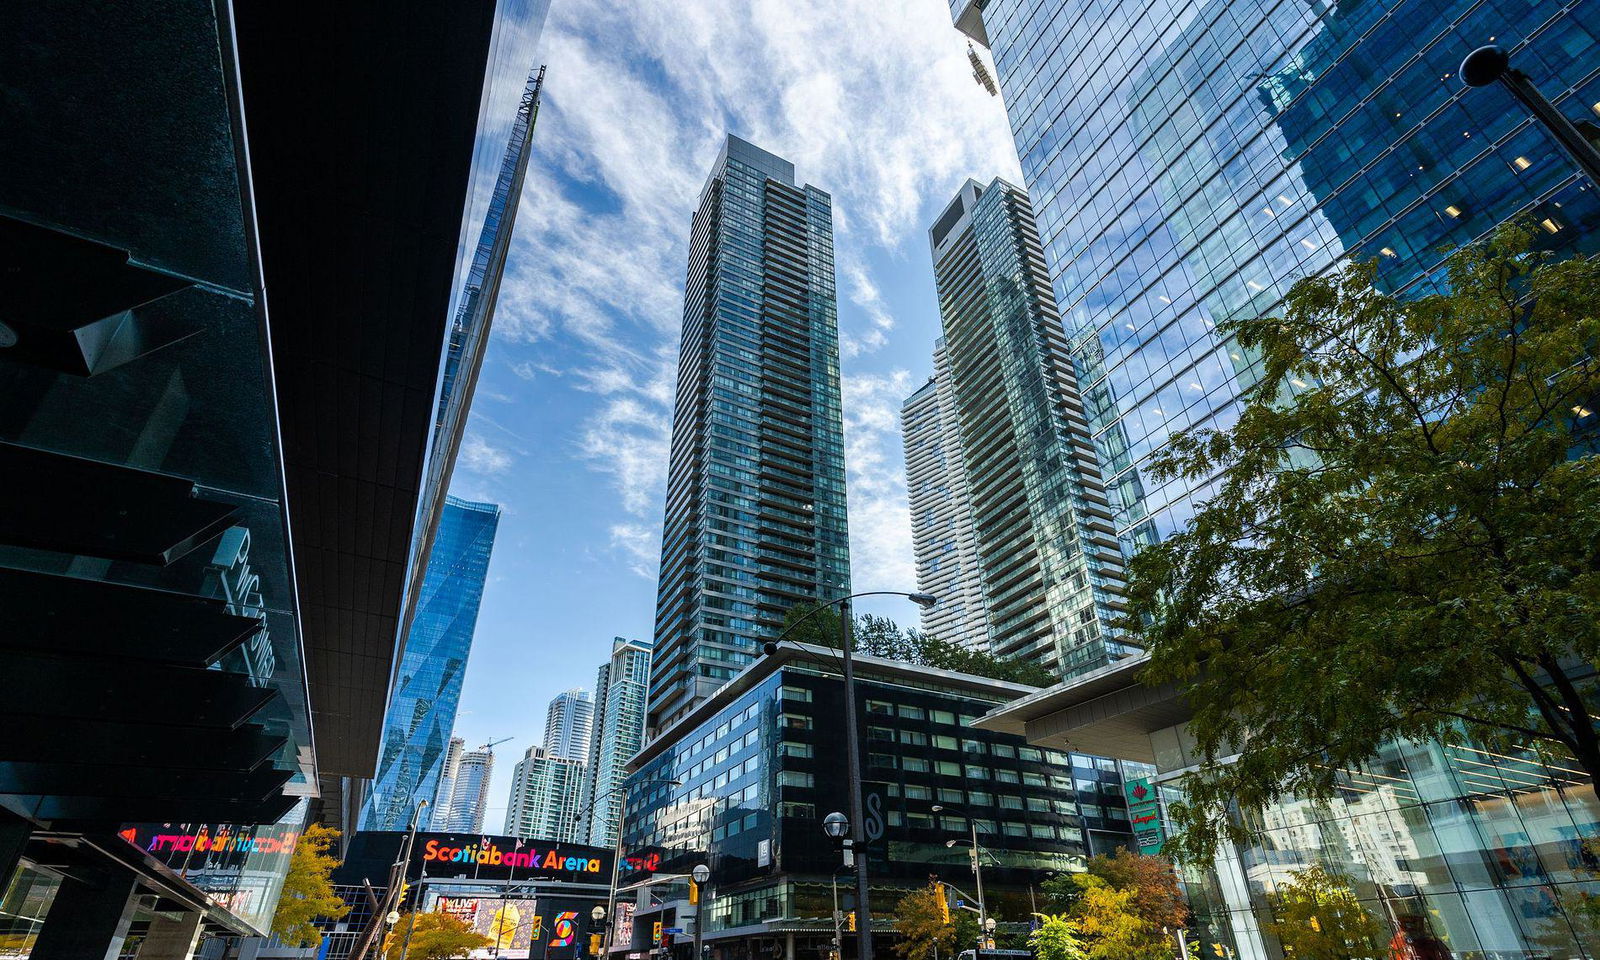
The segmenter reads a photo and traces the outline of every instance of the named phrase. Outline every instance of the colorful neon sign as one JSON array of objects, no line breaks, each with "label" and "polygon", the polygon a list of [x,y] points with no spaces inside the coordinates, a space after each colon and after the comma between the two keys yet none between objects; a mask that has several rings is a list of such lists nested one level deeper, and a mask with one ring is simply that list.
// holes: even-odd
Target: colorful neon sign
[{"label": "colorful neon sign", "polygon": [[432,862],[485,865],[513,868],[534,868],[575,873],[601,874],[602,866],[600,859],[576,855],[565,855],[553,847],[542,853],[537,849],[502,851],[499,846],[486,839],[459,847],[431,839],[424,844],[422,859],[424,863]]},{"label": "colorful neon sign", "polygon": [[553,925],[554,938],[549,942],[549,947],[559,947],[571,945],[575,939],[577,927],[575,921],[578,912],[561,912],[556,918]]},{"label": "colorful neon sign", "polygon": [[182,852],[249,853],[292,853],[299,836],[298,830],[282,830],[274,834],[262,834],[251,832],[254,828],[245,828],[244,832],[221,826],[215,834],[203,827],[193,833],[152,833],[147,841],[143,839],[138,828],[126,828],[118,834],[128,842],[153,854]]}]

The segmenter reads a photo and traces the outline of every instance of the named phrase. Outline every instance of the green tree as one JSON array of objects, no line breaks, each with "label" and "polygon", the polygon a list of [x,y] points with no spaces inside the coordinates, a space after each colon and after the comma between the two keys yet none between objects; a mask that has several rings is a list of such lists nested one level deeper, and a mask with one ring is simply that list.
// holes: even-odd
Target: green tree
[{"label": "green tree", "polygon": [[1187,926],[1190,913],[1172,864],[1166,858],[1134,853],[1120,846],[1112,856],[1098,855],[1089,860],[1088,874],[1102,879],[1114,889],[1133,891],[1129,909],[1156,930],[1175,930]]},{"label": "green tree", "polygon": [[838,649],[840,640],[840,618],[835,608],[828,607],[818,610],[815,604],[798,604],[787,611],[780,633],[785,636],[785,640]]},{"label": "green tree", "polygon": [[937,960],[942,957],[950,960],[958,952],[957,929],[953,923],[946,920],[949,911],[942,909],[939,902],[942,892],[931,886],[910,892],[899,901],[895,909],[893,926],[900,938],[893,948],[896,954],[908,960]]},{"label": "green tree", "polygon": [[1378,291],[1375,263],[1354,263],[1293,285],[1282,318],[1237,321],[1224,327],[1260,373],[1234,426],[1181,432],[1151,461],[1152,478],[1215,483],[1187,528],[1132,559],[1127,630],[1151,652],[1146,681],[1179,685],[1194,713],[1190,729],[1207,764],[1184,784],[1188,800],[1172,804],[1178,856],[1207,860],[1221,834],[1245,838],[1229,806],[1258,809],[1289,793],[1320,800],[1332,796],[1342,768],[1358,767],[1389,741],[1468,738],[1512,751],[1532,745],[1570,756],[1600,784],[1600,737],[1579,677],[1600,661],[1600,459],[1592,455],[1600,401],[1594,348],[1600,341],[1600,264],[1581,259],[1557,262],[1530,250],[1530,230],[1508,225],[1482,245],[1462,248],[1446,261],[1450,292],[1407,300]]},{"label": "green tree", "polygon": [[340,831],[313,822],[301,834],[291,855],[290,863],[271,925],[271,932],[288,946],[313,947],[321,944],[322,934],[314,921],[321,919],[336,920],[347,915],[351,909],[334,891],[329,875],[341,862],[327,853],[340,836]]},{"label": "green tree", "polygon": [[[471,930],[464,921],[448,913],[435,912],[404,913],[385,938],[383,948],[383,960],[415,960],[447,960],[466,956],[470,951],[492,944],[490,939]],[[409,947],[407,943],[408,929],[410,934]]]},{"label": "green tree", "polygon": [[1298,960],[1353,960],[1381,955],[1389,931],[1364,909],[1352,890],[1348,878],[1317,867],[1291,873],[1290,880],[1271,896],[1275,921],[1264,925],[1264,929],[1280,941],[1287,955]]},{"label": "green tree", "polygon": [[1139,915],[1136,905],[1137,888],[1116,888],[1102,878],[1091,874],[1080,874],[1075,879],[1083,890],[1072,915],[1085,946],[1088,960],[1170,960],[1174,941],[1170,941],[1160,927]]},{"label": "green tree", "polygon": [[1088,960],[1080,941],[1077,924],[1067,914],[1035,914],[1039,923],[1028,939],[1038,960]]}]

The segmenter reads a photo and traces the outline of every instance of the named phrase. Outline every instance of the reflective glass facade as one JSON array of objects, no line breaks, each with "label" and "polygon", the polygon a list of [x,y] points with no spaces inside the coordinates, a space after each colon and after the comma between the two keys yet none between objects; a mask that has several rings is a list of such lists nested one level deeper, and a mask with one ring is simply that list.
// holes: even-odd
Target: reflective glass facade
[{"label": "reflective glass facade", "polygon": [[900,413],[918,590],[938,598],[937,605],[919,610],[923,632],[974,649],[986,651],[990,648],[987,609],[979,568],[977,536],[969,483],[962,455],[959,430],[945,341],[940,337],[934,349],[934,377],[905,400]]},{"label": "reflective glass facade", "polygon": [[643,742],[647,690],[651,658],[651,642],[614,638],[611,658],[598,669],[595,693],[595,711],[589,756],[590,760],[580,810],[586,818],[585,837],[578,838],[591,845],[608,848],[615,847],[617,822],[621,798],[620,791],[627,761],[638,751]]},{"label": "reflective glass facade", "polygon": [[1041,251],[1031,206],[1024,192],[998,178],[986,187],[969,180],[930,231],[951,388],[977,541],[978,574],[984,591],[990,648],[999,656],[1034,660],[1067,676],[1095,669],[1129,652],[1107,632],[1124,583],[1121,554]]},{"label": "reflective glass facade", "polygon": [[748,664],[794,606],[850,593],[832,231],[831,197],[813,186],[796,187],[792,164],[730,135],[702,192],[692,225],[662,552],[648,725],[661,729]]},{"label": "reflective glass facade", "polygon": [[[1206,480],[1150,483],[1140,465],[1175,429],[1230,426],[1238,415],[1238,394],[1254,374],[1252,359],[1215,331],[1228,318],[1270,315],[1296,277],[1326,270],[1346,255],[1377,260],[1387,290],[1431,293],[1444,252],[1522,214],[1541,226],[1545,245],[1562,253],[1595,252],[1600,196],[1539,126],[1499,87],[1465,90],[1454,71],[1470,49],[1494,41],[1573,122],[1600,120],[1600,4],[1592,0],[1093,0],[952,0],[953,19],[992,50],[1095,439],[1127,549],[1181,529],[1208,491]],[[1592,957],[1599,938],[1579,901],[1595,888],[1595,856],[1581,842],[1600,833],[1600,809],[1585,778],[1564,766],[1468,747],[1412,744],[1388,747],[1325,806],[1288,800],[1252,820],[1258,839],[1243,850],[1225,850],[1213,873],[1190,878],[1199,936],[1230,945],[1243,960],[1267,960],[1283,953],[1267,926],[1276,918],[1270,896],[1297,870],[1316,864],[1345,875],[1387,939],[1355,955],[1413,960]],[[1162,771],[1175,772],[1195,761],[1176,728],[1152,737]]]},{"label": "reflective glass facade", "polygon": [[[1281,946],[1269,929],[1277,914],[1272,898],[1299,871],[1314,866],[1342,875],[1387,939],[1360,955],[1435,958],[1590,958],[1600,956],[1600,916],[1584,898],[1600,895],[1600,851],[1584,844],[1600,835],[1600,808],[1586,779],[1573,769],[1526,755],[1507,755],[1468,745],[1407,744],[1391,746],[1360,770],[1345,772],[1339,797],[1327,805],[1288,799],[1249,819],[1257,842],[1228,852],[1209,876],[1190,875],[1189,887],[1200,939],[1231,944],[1243,960],[1281,956]],[[1156,734],[1163,767],[1181,760],[1182,742],[1176,730]]]},{"label": "reflective glass facade", "polygon": [[363,805],[360,823],[363,830],[400,830],[408,827],[417,800],[434,799],[453,725],[499,517],[499,506],[447,497],[428,567],[386,715],[378,771]]},{"label": "reflective glass facade", "polygon": [[1198,425],[1226,427],[1238,416],[1237,395],[1251,375],[1250,359],[1214,331],[1224,319],[1272,312],[1295,277],[1324,270],[1345,254],[1380,260],[1386,286],[1425,291],[1444,248],[1474,239],[1516,213],[1532,213],[1555,248],[1594,250],[1600,198],[1544,132],[1498,87],[1467,91],[1454,73],[1466,52],[1493,39],[1572,120],[1600,120],[1600,4],[1592,0],[1372,0],[1332,3],[1317,0],[1001,0],[972,4],[951,2],[958,21],[992,51],[1095,438],[1125,541],[1132,546],[1165,536],[1188,520],[1205,483],[1152,483],[1139,465],[1174,430]]}]

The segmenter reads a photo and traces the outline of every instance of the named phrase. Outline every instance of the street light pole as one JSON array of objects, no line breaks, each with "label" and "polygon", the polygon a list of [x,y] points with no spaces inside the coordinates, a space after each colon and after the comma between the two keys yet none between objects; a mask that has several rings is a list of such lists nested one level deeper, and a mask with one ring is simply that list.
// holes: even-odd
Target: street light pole
[{"label": "street light pole", "polygon": [[[420,819],[421,810],[430,804],[427,800],[419,800],[417,804],[410,824],[402,858],[401,881],[403,886],[406,872],[408,868]],[[409,946],[414,933],[416,918],[416,910],[414,905],[410,912],[407,931],[402,945],[401,960],[405,960],[409,951]],[[419,888],[418,895],[419,900],[422,893]]]},{"label": "street light pole", "polygon": [[1477,88],[1500,82],[1545,128],[1586,176],[1600,187],[1600,151],[1583,134],[1570,119],[1542,94],[1527,75],[1510,66],[1508,54],[1500,46],[1490,45],[1473,50],[1461,63],[1458,74],[1467,86]]},{"label": "street light pole", "polygon": [[849,803],[855,864],[857,896],[856,901],[858,948],[859,960],[872,960],[872,923],[869,900],[869,881],[860,750],[855,682],[849,607],[847,603],[840,607],[840,636],[843,666],[844,695],[846,703],[846,726],[848,777],[851,785]]},{"label": "street light pole", "polygon": [[[981,870],[981,848],[978,841],[977,822],[967,810],[939,805],[935,805],[931,808],[936,814],[947,810],[960,813],[966,817],[970,830],[970,842],[972,868],[975,876],[976,894],[978,899],[979,921],[979,950],[988,943],[988,922]],[[963,841],[949,840],[947,847]]]},{"label": "street light pole", "polygon": [[935,604],[938,600],[930,594],[898,591],[867,591],[844,596],[817,606],[798,619],[774,640],[764,644],[765,653],[772,655],[786,636],[811,617],[830,607],[839,606],[840,626],[840,648],[846,709],[846,742],[852,855],[855,859],[858,960],[872,960],[873,956],[866,838],[857,707],[855,684],[851,619],[848,602],[858,597],[876,595],[902,596],[925,608]]},{"label": "street light pole", "polygon": [[[623,859],[623,847],[626,824],[626,808],[625,797],[619,801],[617,834],[613,854],[613,867],[610,880],[606,913],[606,927],[602,950],[602,954],[608,959],[614,945],[616,898],[620,872],[620,865]],[[680,786],[682,781],[674,779],[658,779],[637,782],[634,786],[646,786],[657,785]],[[628,784],[625,782],[613,788],[611,792],[620,795]]]}]

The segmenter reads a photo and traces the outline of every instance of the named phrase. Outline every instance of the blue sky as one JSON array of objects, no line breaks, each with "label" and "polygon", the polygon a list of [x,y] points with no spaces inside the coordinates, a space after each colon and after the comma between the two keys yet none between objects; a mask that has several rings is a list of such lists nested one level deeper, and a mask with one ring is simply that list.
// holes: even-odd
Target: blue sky
[{"label": "blue sky", "polygon": [[[897,414],[901,400],[927,378],[939,325],[925,230],[966,177],[1021,179],[1002,104],[973,82],[964,39],[951,25],[945,0],[553,0],[538,56],[548,65],[545,96],[495,326],[451,492],[504,506],[456,728],[470,746],[503,736],[486,828],[500,829],[513,762],[542,736],[546,703],[563,688],[591,686],[613,636],[651,636],[688,227],[695,202],[726,131],[737,134],[796,163],[798,178],[833,194],[854,588],[915,589]],[[859,608],[914,625],[909,603],[890,600]]]}]

